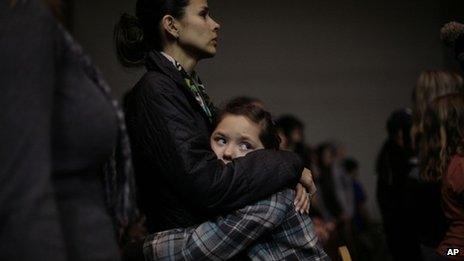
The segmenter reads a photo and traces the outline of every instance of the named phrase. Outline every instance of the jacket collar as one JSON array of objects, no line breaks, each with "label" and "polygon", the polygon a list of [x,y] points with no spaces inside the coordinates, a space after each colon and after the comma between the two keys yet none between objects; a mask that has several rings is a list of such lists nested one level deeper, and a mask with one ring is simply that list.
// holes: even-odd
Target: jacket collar
[{"label": "jacket collar", "polygon": [[154,70],[156,71],[160,71],[168,76],[178,84],[186,88],[185,83],[185,82],[181,75],[175,66],[163,55],[159,52],[153,50],[148,53],[148,57],[146,59],[145,65],[148,71]]},{"label": "jacket collar", "polygon": [[189,89],[185,81],[179,71],[175,67],[172,62],[167,59],[164,55],[157,51],[153,50],[148,53],[148,55],[145,60],[145,66],[148,71],[159,71],[171,78],[180,88],[183,93],[187,96],[193,106],[201,111],[202,114],[208,123],[211,123],[208,116],[203,109],[196,99],[193,93]]}]

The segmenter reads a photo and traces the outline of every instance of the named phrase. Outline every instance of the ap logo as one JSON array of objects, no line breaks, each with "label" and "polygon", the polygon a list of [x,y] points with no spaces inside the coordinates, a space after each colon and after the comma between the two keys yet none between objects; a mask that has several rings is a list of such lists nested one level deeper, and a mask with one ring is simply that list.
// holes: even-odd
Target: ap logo
[{"label": "ap logo", "polygon": [[446,255],[449,256],[454,256],[458,255],[459,251],[459,249],[455,248],[449,248]]}]

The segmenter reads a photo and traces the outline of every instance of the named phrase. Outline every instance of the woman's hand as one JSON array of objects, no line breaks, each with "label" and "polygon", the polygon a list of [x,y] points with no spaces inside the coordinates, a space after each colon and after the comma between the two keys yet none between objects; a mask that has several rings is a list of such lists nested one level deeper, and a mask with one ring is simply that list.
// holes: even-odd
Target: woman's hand
[{"label": "woman's hand", "polygon": [[295,189],[296,190],[296,194],[294,203],[296,211],[302,213],[309,213],[310,202],[312,195],[314,195],[316,191],[316,187],[314,183],[312,178],[312,174],[310,170],[306,168],[304,168],[300,181],[297,185]]},{"label": "woman's hand", "polygon": [[305,213],[309,213],[310,199],[310,198],[305,188],[302,184],[298,183],[295,188],[296,192],[295,199],[294,203],[296,211],[301,213],[301,214]]},{"label": "woman's hand", "polygon": [[315,194],[317,190],[315,185],[313,181],[312,174],[310,170],[306,168],[304,168],[303,172],[300,179],[300,183],[304,186],[309,194],[310,197]]}]

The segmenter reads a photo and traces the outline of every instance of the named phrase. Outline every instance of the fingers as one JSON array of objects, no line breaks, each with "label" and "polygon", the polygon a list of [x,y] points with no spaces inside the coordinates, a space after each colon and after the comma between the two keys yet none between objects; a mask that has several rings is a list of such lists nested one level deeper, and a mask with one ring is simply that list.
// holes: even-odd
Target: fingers
[{"label": "fingers", "polygon": [[307,197],[307,201],[306,214],[309,214],[310,204],[311,206],[311,200],[312,198],[310,194],[308,192],[306,199]]},{"label": "fingers", "polygon": [[308,191],[311,196],[315,194],[317,191],[316,185],[315,184],[313,180],[311,180],[310,189],[309,187]]},{"label": "fingers", "polygon": [[312,195],[316,192],[316,187],[312,177],[312,173],[309,169],[305,168],[304,168],[302,176],[300,180],[300,183],[306,188],[308,192]]},{"label": "fingers", "polygon": [[311,179],[308,185],[310,186],[307,189],[310,195],[314,195],[315,194],[317,190],[316,186],[314,182],[313,176],[311,171],[309,169],[309,174],[311,175]]},{"label": "fingers", "polygon": [[303,193],[303,194],[299,200],[297,205],[296,206],[296,211],[302,214],[305,212],[308,204],[306,193]]},{"label": "fingers", "polygon": [[301,213],[301,214],[305,213],[309,213],[310,198],[309,198],[305,188],[300,184],[297,184],[296,188],[294,189],[296,190],[295,203],[294,201],[295,209],[296,211]]},{"label": "fingers", "polygon": [[307,193],[305,193],[304,198],[304,202],[300,212],[301,214],[305,213],[309,213],[310,199]]},{"label": "fingers", "polygon": [[295,188],[296,193],[295,194],[295,202],[294,200],[295,210],[298,212],[302,209],[304,201],[304,196],[306,191],[302,185],[298,183],[296,187]]}]

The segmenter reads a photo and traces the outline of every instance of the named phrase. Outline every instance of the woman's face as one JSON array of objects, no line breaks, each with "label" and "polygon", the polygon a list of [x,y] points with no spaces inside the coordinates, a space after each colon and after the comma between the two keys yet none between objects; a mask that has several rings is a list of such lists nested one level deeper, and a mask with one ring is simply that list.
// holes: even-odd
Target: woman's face
[{"label": "woman's face", "polygon": [[226,114],[217,126],[210,138],[210,144],[217,157],[227,164],[237,157],[243,157],[248,153],[257,149],[263,149],[264,147],[259,138],[260,133],[262,129],[260,125],[253,122],[244,116]]},{"label": "woman's face", "polygon": [[215,56],[218,42],[218,33],[220,26],[210,16],[207,0],[190,0],[189,5],[185,8],[183,17],[179,21],[180,26],[179,29],[179,35],[178,42],[185,50],[199,60],[205,58]]}]

